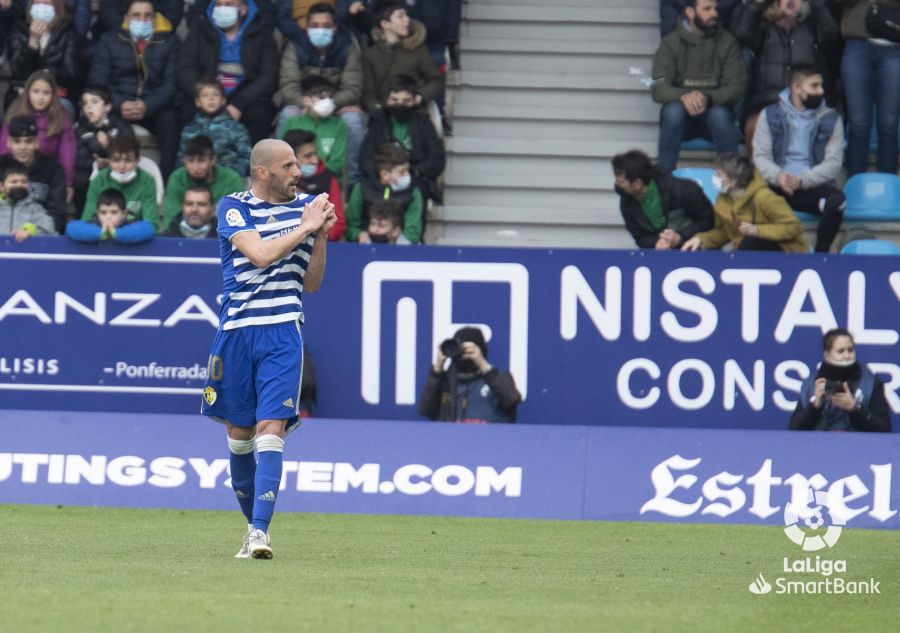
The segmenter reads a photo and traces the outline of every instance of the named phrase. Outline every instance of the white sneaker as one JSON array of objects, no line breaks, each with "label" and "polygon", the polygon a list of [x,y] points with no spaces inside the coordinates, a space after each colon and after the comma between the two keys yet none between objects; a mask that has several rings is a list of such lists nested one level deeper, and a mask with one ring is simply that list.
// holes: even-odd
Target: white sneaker
[{"label": "white sneaker", "polygon": [[253,559],[270,559],[274,556],[272,550],[269,546],[269,539],[268,534],[258,529],[255,529],[247,534],[247,543],[250,555]]},{"label": "white sneaker", "polygon": [[252,524],[247,524],[247,532],[244,536],[241,548],[234,558],[241,559],[250,559],[249,538],[249,534],[253,529]]},{"label": "white sneaker", "polygon": [[235,556],[235,558],[240,559],[250,559],[249,538],[249,533],[244,536],[243,540],[242,545],[239,551]]}]

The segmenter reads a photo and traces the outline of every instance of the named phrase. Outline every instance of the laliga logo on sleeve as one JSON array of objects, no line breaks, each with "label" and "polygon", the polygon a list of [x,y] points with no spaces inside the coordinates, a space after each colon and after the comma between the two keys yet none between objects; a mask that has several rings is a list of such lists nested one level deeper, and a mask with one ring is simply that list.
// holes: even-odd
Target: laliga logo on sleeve
[{"label": "laliga logo on sleeve", "polygon": [[[834,546],[840,537],[842,529],[846,522],[842,516],[833,514],[828,505],[826,492],[808,489],[807,504],[814,501],[817,505],[812,508],[807,507],[797,508],[790,502],[786,504],[784,514],[785,527],[784,531],[787,537],[805,551],[811,552]],[[826,509],[831,522],[823,534],[810,534],[799,525],[801,519],[806,527],[812,530],[817,530],[825,524],[822,508]]]},{"label": "laliga logo on sleeve", "polygon": [[234,227],[242,227],[246,225],[245,221],[243,217],[238,209],[229,209],[226,213],[225,218],[228,225]]}]

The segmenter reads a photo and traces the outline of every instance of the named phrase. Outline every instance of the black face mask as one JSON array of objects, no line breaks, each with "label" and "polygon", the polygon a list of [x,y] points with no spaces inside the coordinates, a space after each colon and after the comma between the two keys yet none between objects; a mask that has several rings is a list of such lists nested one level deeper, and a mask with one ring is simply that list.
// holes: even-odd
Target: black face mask
[{"label": "black face mask", "polygon": [[14,187],[7,190],[6,195],[7,199],[12,203],[15,204],[25,199],[28,195],[28,189],[24,187]]},{"label": "black face mask", "polygon": [[372,243],[388,243],[390,240],[389,236],[385,234],[386,235],[371,234],[370,232],[369,236]]},{"label": "black face mask", "polygon": [[801,100],[801,102],[806,109],[813,110],[817,109],[822,103],[824,99],[824,95],[809,95]]},{"label": "black face mask", "polygon": [[401,122],[408,122],[414,115],[415,111],[413,107],[403,106],[389,106],[385,108],[390,116]]}]

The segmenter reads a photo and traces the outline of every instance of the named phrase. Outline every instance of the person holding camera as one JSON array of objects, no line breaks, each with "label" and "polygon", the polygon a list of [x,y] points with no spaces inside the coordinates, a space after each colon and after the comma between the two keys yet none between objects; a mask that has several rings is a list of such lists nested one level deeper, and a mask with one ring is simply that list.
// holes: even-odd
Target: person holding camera
[{"label": "person holding camera", "polygon": [[487,360],[487,347],[482,331],[475,327],[463,327],[457,331],[451,339],[447,339],[439,345],[436,360],[430,371],[419,400],[419,413],[433,420],[475,423],[502,422],[516,422],[517,406],[522,399],[510,372],[496,369]]},{"label": "person holding camera", "polygon": [[824,359],[817,374],[806,379],[801,388],[799,400],[790,421],[790,430],[860,431],[875,432],[891,432],[892,425],[883,382],[856,361],[854,338],[847,329],[837,328],[827,331],[823,338]]}]

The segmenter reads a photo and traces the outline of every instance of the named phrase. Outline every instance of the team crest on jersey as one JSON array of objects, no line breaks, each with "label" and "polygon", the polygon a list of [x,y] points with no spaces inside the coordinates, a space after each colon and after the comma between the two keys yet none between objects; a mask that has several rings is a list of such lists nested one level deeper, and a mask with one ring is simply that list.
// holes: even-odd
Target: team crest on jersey
[{"label": "team crest on jersey", "polygon": [[243,217],[238,209],[229,209],[226,213],[225,218],[228,225],[234,227],[242,227],[246,225],[245,221]]},{"label": "team crest on jersey", "polygon": [[208,405],[212,406],[217,399],[217,393],[213,388],[208,386],[204,390],[203,394],[204,398]]}]

